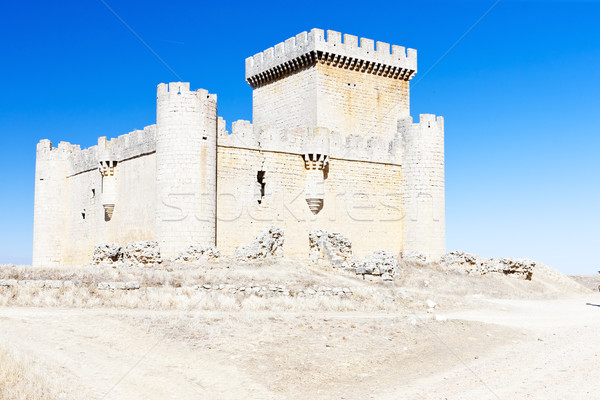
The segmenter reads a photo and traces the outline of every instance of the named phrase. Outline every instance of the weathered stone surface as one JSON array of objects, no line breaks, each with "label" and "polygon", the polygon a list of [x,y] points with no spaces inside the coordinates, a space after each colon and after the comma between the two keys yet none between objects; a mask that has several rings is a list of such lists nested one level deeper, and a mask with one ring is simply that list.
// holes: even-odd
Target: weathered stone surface
[{"label": "weathered stone surface", "polygon": [[392,276],[398,275],[398,262],[397,257],[390,252],[382,250],[378,250],[355,263],[357,274],[361,273],[364,274],[381,275],[388,274]]},{"label": "weathered stone surface", "polygon": [[329,232],[322,230],[314,230],[309,232],[310,257],[313,262],[323,261],[331,263],[332,266],[340,268],[352,268],[354,260],[351,241],[340,233],[334,232]]},{"label": "weathered stone surface", "polygon": [[98,289],[101,290],[113,290],[117,287],[116,286],[115,282],[99,282],[97,286]]},{"label": "weathered stone surface", "polygon": [[248,244],[240,246],[236,249],[234,256],[235,259],[244,261],[261,260],[274,257],[283,257],[284,231],[274,226],[272,226],[261,231],[254,241]]},{"label": "weathered stone surface", "polygon": [[136,290],[140,288],[140,284],[139,282],[131,281],[129,282],[125,282],[124,289],[127,290]]},{"label": "weathered stone surface", "polygon": [[102,243],[96,245],[94,249],[93,258],[93,263],[97,265],[109,265],[121,262],[123,258],[122,248],[120,244],[114,243]]},{"label": "weathered stone surface", "polygon": [[501,258],[483,258],[476,255],[460,251],[453,251],[441,257],[440,263],[443,267],[454,270],[458,272],[466,272],[467,274],[480,275],[491,273],[501,273],[514,276],[520,279],[530,280],[537,262],[527,259]]},{"label": "weathered stone surface", "polygon": [[469,253],[461,251],[453,251],[446,254],[441,257],[440,262],[442,265],[451,266],[457,266],[461,267],[465,269],[476,269],[481,263],[480,257],[474,254]]},{"label": "weathered stone surface", "polygon": [[162,262],[160,250],[156,241],[137,241],[135,242],[131,242],[126,245],[123,252],[123,261],[133,266],[151,266]]},{"label": "weathered stone surface", "polygon": [[139,282],[129,281],[131,282],[99,282],[97,286],[98,290],[136,290],[140,288]]},{"label": "weathered stone surface", "polygon": [[219,251],[216,247],[212,246],[192,245],[187,248],[180,253],[178,257],[173,261],[178,262],[194,262],[202,260],[214,260],[218,259],[221,255]]},{"label": "weathered stone surface", "polygon": [[9,287],[16,286],[17,284],[17,280],[13,279],[4,279],[0,280],[0,287]]},{"label": "weathered stone surface", "polygon": [[42,288],[44,287],[44,280],[22,280],[18,281],[18,283],[19,285],[27,287]]},{"label": "weathered stone surface", "polygon": [[382,275],[382,280],[385,281],[391,281],[393,280],[393,276],[390,274],[387,273]]},{"label": "weathered stone surface", "polygon": [[427,256],[421,253],[413,251],[405,252],[400,253],[400,263],[403,265],[421,266],[422,267],[427,265],[428,261]]},{"label": "weathered stone surface", "polygon": [[44,283],[44,287],[47,288],[56,289],[64,287],[62,286],[64,285],[62,280],[45,280]]},{"label": "weathered stone surface", "polygon": [[500,272],[507,275],[513,275],[520,279],[531,280],[536,263],[537,262],[527,259],[499,258],[500,259],[490,258],[483,263],[489,265],[488,269],[492,272]]}]

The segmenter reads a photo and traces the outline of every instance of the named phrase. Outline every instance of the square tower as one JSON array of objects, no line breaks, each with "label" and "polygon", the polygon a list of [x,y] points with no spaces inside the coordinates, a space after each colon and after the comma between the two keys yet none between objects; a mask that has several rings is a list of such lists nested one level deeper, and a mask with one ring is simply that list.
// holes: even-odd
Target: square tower
[{"label": "square tower", "polygon": [[417,50],[392,45],[380,42],[345,34],[328,29],[326,38],[324,30],[312,29],[309,33],[303,32],[273,47],[246,59],[246,80],[253,88],[253,123],[256,129],[267,126],[283,129],[302,127],[324,127],[345,134],[391,137],[397,132],[397,119],[409,117],[409,82],[417,70]]}]

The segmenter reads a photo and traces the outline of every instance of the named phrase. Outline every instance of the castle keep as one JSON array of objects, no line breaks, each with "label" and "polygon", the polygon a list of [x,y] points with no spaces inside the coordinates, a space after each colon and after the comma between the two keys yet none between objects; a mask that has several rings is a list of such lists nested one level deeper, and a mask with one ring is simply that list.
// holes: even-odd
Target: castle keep
[{"label": "castle keep", "polygon": [[253,89],[253,121],[234,121],[229,133],[224,120],[217,115],[217,96],[202,89],[191,91],[189,83],[179,82],[157,85],[157,124],[112,139],[98,138],[98,145],[85,149],[62,141],[55,148],[48,139],[37,144],[35,188],[33,265],[41,266],[90,264],[95,244],[106,242],[126,243],[139,240],[157,240],[164,257],[173,257],[190,244],[214,245],[230,256],[239,245],[250,242],[261,229],[275,224],[286,233],[284,249],[286,257],[308,258],[308,233],[316,228],[341,233],[352,241],[355,254],[362,256],[377,249],[398,252],[417,251],[436,258],[445,252],[444,171],[444,118],[425,113],[416,124],[409,115],[409,82],[417,71],[417,51],[349,35],[313,29],[246,59],[246,80]]}]

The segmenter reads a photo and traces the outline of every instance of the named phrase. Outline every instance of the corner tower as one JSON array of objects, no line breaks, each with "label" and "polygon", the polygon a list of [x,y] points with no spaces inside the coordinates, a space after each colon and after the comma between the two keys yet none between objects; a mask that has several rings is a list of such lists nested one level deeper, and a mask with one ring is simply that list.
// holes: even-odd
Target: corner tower
[{"label": "corner tower", "polygon": [[67,187],[66,181],[68,162],[68,157],[73,146],[66,142],[60,142],[58,148],[54,148],[49,140],[45,139],[40,141],[37,145],[35,176],[34,218],[33,239],[33,253],[32,264],[36,267],[58,266],[62,264],[63,242],[67,211],[66,206]]},{"label": "corner tower", "polygon": [[402,164],[403,180],[402,189],[404,201],[404,236],[403,251],[408,252],[416,251],[424,254],[433,260],[445,254],[445,172],[444,149],[444,119],[431,114],[421,114],[419,123],[413,123],[411,117],[403,119],[398,122],[398,133],[401,141],[402,151]]},{"label": "corner tower", "polygon": [[214,245],[216,237],[216,171],[217,103],[216,95],[210,94],[205,90],[190,91],[188,82],[174,82],[167,84],[159,84],[157,90],[156,174],[156,208],[155,235],[164,257],[174,257],[186,246],[192,244]]},{"label": "corner tower", "polygon": [[409,82],[417,70],[417,54],[415,50],[380,42],[328,30],[326,36],[324,30],[312,29],[309,33],[303,32],[273,47],[246,59],[246,79],[253,89],[253,123],[254,127],[271,126],[282,129],[300,127],[323,127],[346,134],[393,137],[396,132],[398,118],[409,116]]}]

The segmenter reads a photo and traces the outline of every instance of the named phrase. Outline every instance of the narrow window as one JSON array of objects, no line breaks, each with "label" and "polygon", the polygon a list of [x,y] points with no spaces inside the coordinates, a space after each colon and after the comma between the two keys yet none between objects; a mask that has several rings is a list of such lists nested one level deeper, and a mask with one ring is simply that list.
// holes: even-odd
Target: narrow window
[{"label": "narrow window", "polygon": [[92,188],[91,191],[91,198],[95,198],[95,188]]},{"label": "narrow window", "polygon": [[258,204],[261,204],[263,198],[265,194],[265,171],[258,171],[257,174],[257,182],[260,186],[260,198],[257,199]]}]

